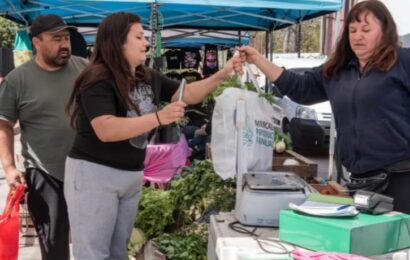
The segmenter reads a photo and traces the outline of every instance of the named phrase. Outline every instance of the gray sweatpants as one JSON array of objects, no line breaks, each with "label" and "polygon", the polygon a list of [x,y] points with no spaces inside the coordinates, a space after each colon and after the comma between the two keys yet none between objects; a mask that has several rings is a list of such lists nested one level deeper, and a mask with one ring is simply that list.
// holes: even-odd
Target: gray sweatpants
[{"label": "gray sweatpants", "polygon": [[74,159],[68,157],[66,161],[64,189],[65,197],[67,202],[73,247],[73,253],[75,260],[124,260],[128,258],[127,253],[127,246],[136,216],[143,178],[143,172],[127,171],[121,170],[82,160]]}]

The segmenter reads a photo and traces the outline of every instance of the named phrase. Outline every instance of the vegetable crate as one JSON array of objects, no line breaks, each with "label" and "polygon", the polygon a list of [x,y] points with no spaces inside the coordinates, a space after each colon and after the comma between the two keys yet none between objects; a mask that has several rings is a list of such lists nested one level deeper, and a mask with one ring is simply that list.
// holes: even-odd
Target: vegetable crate
[{"label": "vegetable crate", "polygon": [[[316,189],[320,194],[326,195],[330,195],[344,197],[350,197],[348,194],[346,189],[335,181],[329,181],[325,183],[322,182],[318,183],[313,182],[309,183],[312,187]],[[317,178],[315,178],[314,181],[317,181]]]},{"label": "vegetable crate", "polygon": [[[273,163],[272,170],[277,171],[283,171],[292,172],[297,174],[304,179],[314,188],[321,194],[328,195],[332,195],[345,197],[349,197],[346,191],[347,190],[335,181],[330,181],[326,182],[317,176],[317,171],[318,167],[317,163],[291,150],[287,150],[283,153],[275,153],[273,157]],[[296,165],[283,165],[286,159],[292,159],[296,160],[300,164]]]},{"label": "vegetable crate", "polygon": [[[281,171],[292,172],[298,175],[303,178],[309,182],[317,176],[317,171],[318,167],[317,163],[295,152],[290,150],[286,150],[285,152],[281,153],[274,153],[273,157],[272,170],[275,171]],[[284,165],[284,162],[288,159],[292,159],[297,161],[299,163],[296,165]]]}]

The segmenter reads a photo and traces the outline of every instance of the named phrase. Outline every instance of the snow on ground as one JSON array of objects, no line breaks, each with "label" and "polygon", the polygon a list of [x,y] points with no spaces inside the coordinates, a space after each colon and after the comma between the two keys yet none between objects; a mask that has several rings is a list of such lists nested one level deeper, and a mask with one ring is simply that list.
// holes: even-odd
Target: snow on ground
[{"label": "snow on ground", "polygon": [[287,68],[306,68],[319,66],[325,62],[327,58],[327,56],[321,55],[318,53],[302,53],[300,58],[297,57],[297,53],[274,53],[273,56],[273,62],[278,65]]},{"label": "snow on ground", "polygon": [[[287,68],[309,68],[319,66],[325,62],[327,58],[327,56],[322,55],[318,53],[302,53],[300,58],[297,57],[297,53],[273,53],[272,58],[273,56],[273,61],[276,65],[281,66]],[[257,76],[257,80],[260,87],[263,87],[265,84],[265,75],[257,69],[257,67],[251,64],[251,69],[256,76]]]}]

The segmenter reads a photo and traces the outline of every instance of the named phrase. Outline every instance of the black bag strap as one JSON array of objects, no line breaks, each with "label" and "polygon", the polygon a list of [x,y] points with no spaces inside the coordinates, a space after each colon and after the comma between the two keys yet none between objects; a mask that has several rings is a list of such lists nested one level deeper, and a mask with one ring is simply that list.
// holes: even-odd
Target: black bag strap
[{"label": "black bag strap", "polygon": [[[157,111],[159,110],[159,106],[161,95],[161,86],[160,77],[157,77],[156,73],[153,69],[149,69],[150,77],[150,83],[154,96],[154,103],[155,103],[157,107]],[[151,130],[151,131],[148,137],[148,140],[152,140],[153,138],[153,142],[156,143],[159,141],[155,139],[158,139],[158,129],[159,127],[154,128],[156,129]]]}]

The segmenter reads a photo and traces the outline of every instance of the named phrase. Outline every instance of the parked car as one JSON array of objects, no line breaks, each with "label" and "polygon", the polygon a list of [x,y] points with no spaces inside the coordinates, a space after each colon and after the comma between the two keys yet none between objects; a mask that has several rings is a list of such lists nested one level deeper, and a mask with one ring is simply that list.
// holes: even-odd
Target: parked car
[{"label": "parked car", "polygon": [[[331,107],[328,101],[308,106],[302,105],[292,101],[286,96],[282,96],[273,84],[272,89],[272,93],[276,96],[277,104],[283,109],[282,128],[283,133],[290,133],[294,150],[298,152],[316,152],[328,150],[329,146],[330,127],[332,115]],[[298,73],[303,73],[310,68],[294,68],[292,69],[288,69]]]}]

